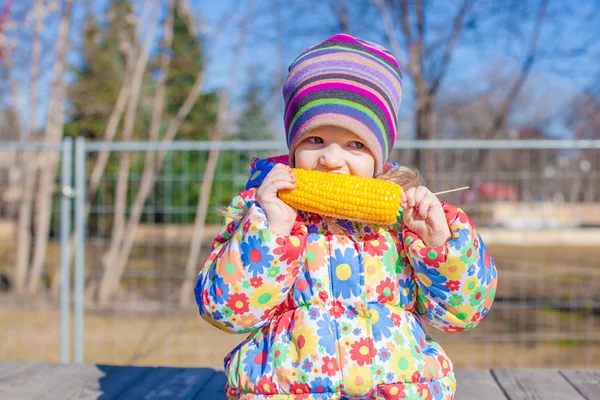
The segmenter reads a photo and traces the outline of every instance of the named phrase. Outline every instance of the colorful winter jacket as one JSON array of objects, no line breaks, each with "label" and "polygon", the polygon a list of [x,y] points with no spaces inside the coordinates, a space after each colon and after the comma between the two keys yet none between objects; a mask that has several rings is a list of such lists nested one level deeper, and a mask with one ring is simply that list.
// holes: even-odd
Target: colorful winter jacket
[{"label": "colorful winter jacket", "polygon": [[283,235],[270,230],[263,210],[255,201],[256,188],[275,164],[274,159],[260,160],[254,159],[248,188],[233,199],[229,211],[241,211],[241,221],[228,220],[214,241],[210,255],[201,270],[194,290],[201,316],[216,327],[231,333],[251,333],[248,337],[225,358],[225,369],[228,376],[226,391],[228,399],[452,399],[456,386],[451,362],[439,345],[423,333],[422,320],[446,332],[458,332],[473,328],[487,314],[493,301],[497,282],[496,268],[474,226],[464,212],[454,206],[442,203],[453,236],[446,244],[436,247],[426,246],[419,236],[398,222],[391,226],[376,226],[353,222],[327,220],[318,215],[300,212],[290,235]]}]

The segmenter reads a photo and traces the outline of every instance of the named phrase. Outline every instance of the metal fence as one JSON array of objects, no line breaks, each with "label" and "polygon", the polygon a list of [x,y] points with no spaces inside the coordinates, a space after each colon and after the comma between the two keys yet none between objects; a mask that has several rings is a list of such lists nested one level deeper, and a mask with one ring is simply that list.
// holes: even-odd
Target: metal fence
[{"label": "metal fence", "polygon": [[[33,177],[50,162],[60,162],[60,172],[57,176],[54,187],[59,188],[51,193],[51,222],[49,230],[50,247],[59,251],[52,251],[47,248],[43,257],[44,268],[42,272],[45,283],[50,280],[53,271],[60,278],[59,313],[32,312],[30,307],[24,314],[18,306],[19,301],[3,296],[2,313],[2,346],[5,350],[0,352],[13,359],[35,360],[41,358],[54,360],[56,356],[62,362],[68,362],[70,358],[70,292],[69,237],[71,230],[72,203],[68,190],[72,185],[72,167],[73,143],[69,138],[59,143],[46,143],[0,142],[0,215],[0,272],[3,282],[2,292],[10,291],[15,272],[17,261],[17,239],[22,240],[22,232],[18,232],[18,217],[27,212],[30,216],[30,223],[25,225],[27,240],[32,245],[38,243],[34,226],[38,216],[35,207],[39,205],[33,195],[32,190],[30,200],[25,200],[28,172]],[[36,323],[45,325],[45,335],[29,335],[32,331],[26,327]],[[28,271],[35,261],[31,246],[26,247]],[[38,292],[26,294],[30,301],[20,301],[29,304],[35,303],[31,298],[38,297]],[[54,161],[48,158],[49,155],[61,159]],[[32,189],[36,178],[32,178]]]},{"label": "metal fence", "polygon": [[[427,330],[438,339],[458,367],[523,366],[598,366],[600,358],[600,294],[600,148],[600,141],[398,141],[390,158],[403,164],[417,164],[434,192],[469,185],[469,191],[448,194],[442,199],[461,206],[472,217],[499,268],[500,280],[496,303],[479,327],[470,332],[453,335]],[[185,279],[204,172],[211,156],[219,152],[200,253],[194,270],[198,271],[220,222],[219,206],[224,206],[245,184],[251,158],[285,153],[284,143],[252,142],[97,143],[78,139],[75,148],[75,194],[74,321],[74,360],[101,363],[187,365],[220,367],[225,354],[244,338],[240,336],[224,334],[200,320],[194,307],[181,307],[179,291]],[[111,248],[122,250],[124,241],[114,241],[116,231],[131,243],[117,294],[107,306],[97,301]],[[130,165],[125,180],[119,178],[120,165]],[[124,196],[126,208],[120,209],[117,197]],[[62,184],[64,194],[70,195],[67,183]],[[149,175],[151,186],[143,189]],[[100,175],[97,165],[106,165]]]}]

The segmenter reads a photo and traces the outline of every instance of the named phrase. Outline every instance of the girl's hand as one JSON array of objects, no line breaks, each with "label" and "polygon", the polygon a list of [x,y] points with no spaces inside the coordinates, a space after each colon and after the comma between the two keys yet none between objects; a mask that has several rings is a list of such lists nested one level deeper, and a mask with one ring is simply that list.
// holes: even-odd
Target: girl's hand
[{"label": "girl's hand", "polygon": [[276,164],[268,174],[256,192],[256,200],[263,210],[265,211],[270,229],[282,234],[289,235],[291,231],[297,216],[297,212],[278,198],[277,194],[280,189],[295,189],[295,178],[290,168],[283,164]]},{"label": "girl's hand", "polygon": [[445,244],[447,240],[451,238],[451,232],[449,227],[441,204],[438,198],[427,188],[423,186],[420,186],[415,188],[411,188],[402,194],[403,220],[405,225],[414,232],[421,237],[427,246],[439,246]]}]

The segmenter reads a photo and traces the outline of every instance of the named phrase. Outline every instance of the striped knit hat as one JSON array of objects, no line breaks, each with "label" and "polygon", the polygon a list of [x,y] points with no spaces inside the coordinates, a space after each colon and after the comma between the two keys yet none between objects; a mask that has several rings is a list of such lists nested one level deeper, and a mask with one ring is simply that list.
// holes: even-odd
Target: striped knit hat
[{"label": "striped knit hat", "polygon": [[397,61],[386,49],[373,43],[361,40],[345,34],[338,34],[302,52],[289,68],[289,73],[283,88],[285,104],[285,115],[284,120],[288,147],[290,151],[290,165],[294,166],[294,154],[296,147],[311,130],[327,125],[339,126],[351,131],[364,140],[375,159],[375,174],[381,173],[383,165],[393,147],[397,132],[398,112],[402,97],[401,74]]}]

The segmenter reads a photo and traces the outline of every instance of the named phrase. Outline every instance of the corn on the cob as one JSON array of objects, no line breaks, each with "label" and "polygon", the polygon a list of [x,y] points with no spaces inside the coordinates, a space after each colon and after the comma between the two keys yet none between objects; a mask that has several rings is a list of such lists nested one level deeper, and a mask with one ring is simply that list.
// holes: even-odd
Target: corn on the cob
[{"label": "corn on the cob", "polygon": [[400,206],[402,190],[400,185],[379,179],[362,177],[345,174],[338,174],[319,171],[313,171],[291,168],[296,179],[296,188],[292,190],[280,190],[278,194],[281,200],[292,207],[303,211],[316,213],[325,216],[376,224],[391,224],[396,222],[397,214]]}]

